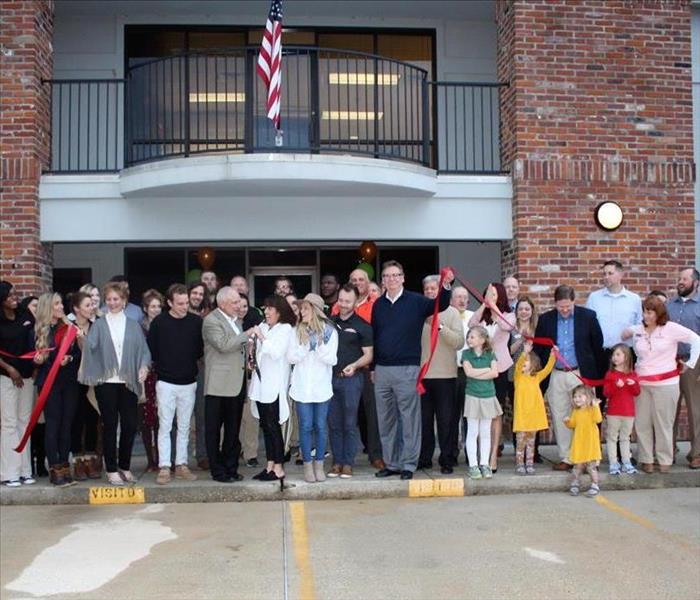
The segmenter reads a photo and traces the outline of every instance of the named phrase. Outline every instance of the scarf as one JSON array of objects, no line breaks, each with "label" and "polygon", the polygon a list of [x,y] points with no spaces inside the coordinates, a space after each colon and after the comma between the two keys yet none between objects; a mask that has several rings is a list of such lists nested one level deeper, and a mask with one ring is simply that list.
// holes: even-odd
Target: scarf
[{"label": "scarf", "polygon": [[100,385],[112,377],[117,376],[125,382],[126,387],[140,398],[143,394],[143,385],[138,379],[139,370],[143,367],[149,367],[152,362],[150,352],[140,326],[137,322],[127,318],[126,323],[122,355],[121,368],[119,365],[107,322],[105,318],[99,318],[91,327],[84,345],[82,359],[78,375],[78,379],[82,384],[92,386]]}]

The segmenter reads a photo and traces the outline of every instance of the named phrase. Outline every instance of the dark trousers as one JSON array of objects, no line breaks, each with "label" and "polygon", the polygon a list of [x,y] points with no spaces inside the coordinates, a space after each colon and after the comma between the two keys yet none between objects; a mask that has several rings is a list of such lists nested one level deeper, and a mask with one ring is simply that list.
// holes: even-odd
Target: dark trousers
[{"label": "dark trousers", "polygon": [[438,442],[440,447],[439,464],[444,467],[453,467],[456,463],[456,455],[453,442],[454,428],[454,414],[455,378],[424,379],[423,383],[426,391],[421,397],[421,412],[422,428],[421,447],[419,463],[426,466],[431,465],[435,447],[435,421],[437,421]]},{"label": "dark trousers", "polygon": [[333,391],[328,414],[329,435],[333,454],[333,460],[334,464],[354,466],[359,436],[357,424],[358,408],[364,383],[364,373],[356,373],[350,377],[340,377],[334,376],[332,381]]},{"label": "dark trousers", "polygon": [[358,412],[358,425],[362,442],[367,452],[370,463],[371,462],[382,459],[383,455],[378,423],[374,386],[371,381],[369,370],[363,369],[362,376],[364,380],[360,405],[360,409]]},{"label": "dark trousers", "polygon": [[[122,384],[110,383],[95,386],[95,392],[103,422],[103,452],[106,471],[112,473],[118,470],[130,470],[130,464],[134,441],[138,426],[137,396]],[[117,429],[119,425],[120,431],[118,453],[117,461]]]},{"label": "dark trousers", "polygon": [[68,382],[61,385],[54,385],[47,399],[44,411],[46,424],[45,431],[45,448],[48,461],[50,466],[63,464],[68,462],[71,443],[71,434],[73,421],[78,403],[78,382]]},{"label": "dark trousers", "polygon": [[284,442],[282,437],[281,428],[279,421],[279,401],[278,399],[271,403],[264,403],[256,402],[257,407],[260,419],[260,427],[263,432],[264,441],[266,453],[266,459],[276,464],[281,464],[284,460]]},{"label": "dark trousers", "polygon": [[74,421],[73,419],[71,449],[74,455],[81,454],[92,454],[96,453],[97,445],[97,435],[99,415],[88,399],[88,386],[78,384],[78,401]]},{"label": "dark trousers", "polygon": [[[461,366],[458,370],[455,386],[454,408],[455,414],[454,413],[453,429],[451,438],[451,442],[456,463],[459,452],[459,447],[458,449],[460,424],[461,424],[463,433],[463,438],[466,439],[467,424],[467,420],[464,415],[466,376]],[[469,464],[466,455],[466,444],[465,447],[465,464]]]},{"label": "dark trousers", "polygon": [[[237,474],[239,457],[241,450],[239,434],[246,388],[244,386],[238,396],[222,396],[206,395],[204,400],[205,404],[205,438],[210,470],[212,477],[218,477],[233,476]],[[220,433],[223,425],[223,439]]]},{"label": "dark trousers", "polygon": [[46,475],[46,468],[45,464],[46,460],[45,447],[45,423],[37,423],[32,431],[31,436],[32,475]]}]

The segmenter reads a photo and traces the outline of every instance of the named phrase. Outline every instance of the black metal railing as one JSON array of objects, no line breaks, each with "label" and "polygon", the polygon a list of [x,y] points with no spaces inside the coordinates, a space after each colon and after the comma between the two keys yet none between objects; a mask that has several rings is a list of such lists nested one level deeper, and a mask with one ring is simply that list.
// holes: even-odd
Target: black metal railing
[{"label": "black metal railing", "polygon": [[440,142],[437,147],[436,168],[439,172],[461,174],[489,174],[501,172],[500,151],[500,90],[506,84],[496,83],[490,84],[484,83],[434,82],[437,119],[435,136]]},{"label": "black metal railing", "polygon": [[155,60],[132,68],[127,78],[127,165],[164,157],[216,151],[240,152],[339,152],[405,160],[427,164],[429,160],[425,154],[423,122],[430,116],[423,93],[428,72],[412,65],[358,52],[307,47],[285,47],[282,65],[282,145],[276,144],[276,135],[265,109],[266,90],[255,72],[257,47],[229,50],[225,53],[190,54]]},{"label": "black metal railing", "polygon": [[51,172],[64,173],[98,173],[119,171],[123,166],[123,91],[124,79],[94,79],[72,80],[60,79],[50,81],[52,98],[52,139]]},{"label": "black metal railing", "polygon": [[264,86],[255,71],[258,47],[247,47],[212,53],[191,53],[144,62],[131,68],[124,80],[49,80],[52,86],[53,136],[52,172],[77,173],[117,171],[124,167],[165,158],[215,152],[240,153],[276,152],[353,154],[418,163],[446,173],[500,173],[499,144],[499,84],[428,82],[426,70],[387,58],[352,51],[286,46],[282,66],[282,145],[278,143],[271,121],[266,116]]}]

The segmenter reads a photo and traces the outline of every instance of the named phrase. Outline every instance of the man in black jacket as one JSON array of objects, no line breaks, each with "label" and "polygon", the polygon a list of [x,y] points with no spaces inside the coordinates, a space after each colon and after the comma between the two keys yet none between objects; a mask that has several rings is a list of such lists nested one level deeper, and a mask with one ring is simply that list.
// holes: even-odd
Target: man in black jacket
[{"label": "man in black jacket", "polygon": [[[556,288],[554,295],[555,308],[541,315],[534,336],[551,338],[557,345],[564,360],[558,359],[549,379],[544,382],[546,389],[545,398],[549,405],[552,423],[557,443],[560,461],[552,467],[556,470],[570,470],[569,451],[571,440],[571,431],[564,425],[564,420],[571,412],[571,390],[582,383],[576,375],[591,379],[601,378],[604,371],[603,336],[595,312],[574,304],[575,293],[573,287],[566,285],[561,285]],[[536,344],[535,351],[545,365],[552,348]]]}]

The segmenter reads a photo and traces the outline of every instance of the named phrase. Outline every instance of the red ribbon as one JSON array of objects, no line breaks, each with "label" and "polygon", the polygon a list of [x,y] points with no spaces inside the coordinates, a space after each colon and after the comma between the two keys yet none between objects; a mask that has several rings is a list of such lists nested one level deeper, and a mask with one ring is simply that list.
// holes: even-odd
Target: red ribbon
[{"label": "red ribbon", "polygon": [[50,352],[55,349],[53,347],[51,348],[31,351],[20,355],[14,355],[4,351],[0,350],[0,355],[3,356],[15,359],[26,360],[31,360],[38,354],[48,352]]},{"label": "red ribbon", "polygon": [[661,381],[675,377],[680,375],[681,373],[680,369],[677,369],[670,371],[659,374],[649,375],[638,375],[638,379],[640,382],[647,381],[656,382]]},{"label": "red ribbon", "polygon": [[[553,350],[557,359],[584,384],[593,387],[601,386],[604,382],[604,379],[591,379],[580,376],[567,362],[560,352]],[[680,370],[674,370],[665,373],[643,376],[638,376],[639,381],[662,381],[680,375]],[[467,290],[481,303],[485,303],[485,299],[474,287],[469,285],[453,267],[449,267],[455,275],[455,279],[460,281]],[[551,338],[528,336],[522,336],[531,343],[545,346],[554,347],[555,343]],[[492,311],[506,326],[509,331],[514,331],[516,328],[507,321],[500,313],[500,311]]]},{"label": "red ribbon", "polygon": [[76,337],[78,331],[77,327],[71,325],[67,325],[57,330],[55,338],[58,345],[56,356],[50,368],[45,382],[38,397],[26,429],[18,445],[14,450],[19,453],[23,451],[38,420],[43,410],[56,378],[62,361]]},{"label": "red ribbon", "polygon": [[[426,390],[422,382],[429,369],[437,345],[439,333],[439,293],[434,303],[430,337],[430,350],[428,360],[422,365],[417,378],[416,387],[419,394],[424,394]],[[441,291],[449,268],[443,268],[440,272],[440,276],[438,286]]]}]

